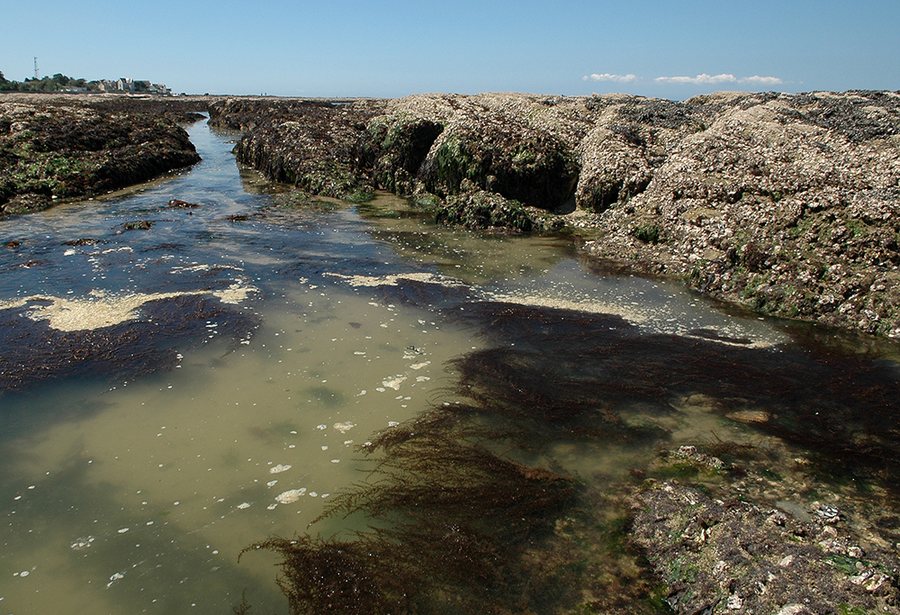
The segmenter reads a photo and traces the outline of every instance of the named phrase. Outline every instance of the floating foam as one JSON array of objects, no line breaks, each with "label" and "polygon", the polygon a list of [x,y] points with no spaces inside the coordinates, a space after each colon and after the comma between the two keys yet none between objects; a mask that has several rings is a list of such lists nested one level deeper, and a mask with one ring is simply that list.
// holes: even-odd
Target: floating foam
[{"label": "floating foam", "polygon": [[109,581],[106,586],[108,588],[118,581],[125,577],[125,573],[121,572],[117,572],[109,577]]},{"label": "floating foam", "polygon": [[70,546],[72,550],[79,551],[84,550],[90,548],[95,539],[93,536],[78,537]]},{"label": "floating foam", "polygon": [[345,433],[357,425],[356,424],[348,421],[349,422],[335,423],[333,426],[333,428],[341,433]]},{"label": "floating foam", "polygon": [[296,502],[301,497],[306,494],[307,488],[300,488],[285,491],[275,497],[275,501],[281,504],[288,504]]},{"label": "floating foam", "polygon": [[396,390],[399,390],[401,384],[407,380],[407,376],[403,375],[398,375],[388,379],[382,380],[382,386]]},{"label": "floating foam", "polygon": [[33,295],[13,301],[0,302],[0,310],[21,308],[25,307],[29,308],[26,316],[35,322],[46,321],[51,328],[67,332],[98,329],[137,319],[139,309],[148,302],[187,296],[212,295],[224,303],[234,304],[242,302],[249,294],[259,292],[256,288],[235,283],[227,289],[219,291],[194,291],[144,294],[140,293],[111,296],[96,293],[90,298],[67,298],[48,295]]},{"label": "floating foam", "polygon": [[456,287],[465,286],[465,284],[459,280],[431,273],[421,272],[423,273],[409,273],[380,276],[346,275],[335,273],[325,273],[324,275],[338,278],[343,280],[353,287],[366,287],[395,286],[402,281],[412,281],[433,284],[450,287]]}]

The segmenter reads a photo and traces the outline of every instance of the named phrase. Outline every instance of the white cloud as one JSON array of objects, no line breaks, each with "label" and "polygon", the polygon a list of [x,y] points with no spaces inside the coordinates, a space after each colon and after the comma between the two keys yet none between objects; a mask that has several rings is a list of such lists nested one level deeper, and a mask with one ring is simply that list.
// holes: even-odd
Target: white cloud
[{"label": "white cloud", "polygon": [[748,77],[742,78],[738,81],[741,83],[757,85],[779,85],[783,84],[783,80],[781,78],[773,76],[763,76],[755,75]]},{"label": "white cloud", "polygon": [[678,84],[705,85],[711,85],[732,83],[769,86],[782,84],[783,80],[779,77],[754,75],[752,76],[739,78],[732,74],[728,73],[713,75],[702,73],[695,76],[661,76],[654,79],[657,83]]},{"label": "white cloud", "polygon": [[637,76],[633,74],[629,74],[623,75],[607,73],[592,73],[594,74],[584,76],[583,81],[606,82],[630,83],[637,80]]},{"label": "white cloud", "polygon": [[711,75],[704,73],[692,77],[688,76],[662,76],[655,79],[656,82],[665,83],[702,85],[709,84],[734,83],[738,81],[736,77],[732,74],[725,74]]}]

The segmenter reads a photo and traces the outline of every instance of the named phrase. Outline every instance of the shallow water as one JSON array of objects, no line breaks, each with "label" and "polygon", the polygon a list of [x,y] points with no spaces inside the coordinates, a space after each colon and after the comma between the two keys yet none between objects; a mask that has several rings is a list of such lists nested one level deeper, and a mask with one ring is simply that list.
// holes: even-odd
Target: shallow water
[{"label": "shallow water", "polygon": [[[238,562],[239,552],[255,541],[303,532],[335,495],[364,481],[370,468],[357,446],[445,401],[459,399],[460,358],[497,348],[536,373],[562,374],[559,349],[542,348],[542,329],[480,311],[480,306],[512,305],[619,317],[603,321],[612,349],[626,362],[612,380],[636,380],[649,359],[628,348],[656,347],[665,359],[680,357],[685,342],[720,361],[733,349],[751,366],[817,352],[796,346],[794,330],[781,323],[723,310],[674,284],[622,275],[596,275],[580,262],[569,239],[495,236],[439,227],[388,194],[365,206],[310,200],[236,167],[228,137],[198,123],[189,132],[204,161],[179,176],[102,199],[63,205],[47,212],[0,221],[0,239],[21,245],[0,249],[0,329],[9,341],[0,356],[10,390],[0,394],[0,515],[0,613],[224,613],[246,597],[256,612],[286,612],[285,601],[274,582],[276,557],[254,551]],[[648,440],[551,437],[523,457],[560,467],[595,488],[621,480],[654,458],[658,447],[718,439],[751,442],[777,437],[711,410],[710,391],[668,382],[664,413],[649,394],[626,391],[609,405],[628,429],[653,428],[666,435]],[[347,536],[365,521],[329,517],[311,527],[313,534]],[[81,344],[116,347],[79,372]],[[897,376],[890,345],[877,345],[876,358]],[[195,203],[197,208],[167,209],[170,198]],[[150,230],[124,230],[125,223],[151,220]],[[574,365],[566,374],[598,378]],[[818,344],[830,349],[828,336],[812,333]],[[539,365],[544,350],[554,365]],[[86,338],[88,329],[106,337]],[[890,425],[890,414],[874,422]]]}]

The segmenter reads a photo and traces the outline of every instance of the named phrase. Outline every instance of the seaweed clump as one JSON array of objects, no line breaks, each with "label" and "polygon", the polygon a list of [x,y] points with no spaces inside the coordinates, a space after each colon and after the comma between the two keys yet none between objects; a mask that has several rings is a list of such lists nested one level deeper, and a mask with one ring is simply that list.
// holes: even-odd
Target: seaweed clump
[{"label": "seaweed clump", "polygon": [[272,550],[282,556],[280,585],[287,598],[292,613],[470,613],[499,612],[501,603],[518,611],[542,596],[532,570],[525,565],[526,553],[552,531],[554,519],[572,503],[578,491],[575,481],[552,470],[530,466],[499,456],[471,437],[477,434],[447,406],[409,423],[381,433],[365,450],[383,454],[372,471],[373,480],[337,497],[322,517],[363,513],[373,525],[345,540],[299,536],[292,539],[272,538],[247,548]]}]

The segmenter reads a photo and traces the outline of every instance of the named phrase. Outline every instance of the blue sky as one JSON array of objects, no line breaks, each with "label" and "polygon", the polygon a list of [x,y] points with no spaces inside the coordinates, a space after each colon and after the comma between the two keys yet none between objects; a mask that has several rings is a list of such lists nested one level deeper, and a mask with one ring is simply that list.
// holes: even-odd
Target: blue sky
[{"label": "blue sky", "polygon": [[900,0],[608,1],[524,0],[381,1],[319,0],[270,1],[196,0],[114,1],[0,0],[0,70],[10,79],[21,80],[33,74],[33,56],[37,56],[41,75],[58,73],[89,78],[131,77],[164,82],[177,92],[322,96],[398,96],[421,92],[455,92],[512,91],[579,95],[593,93],[624,92],[678,99],[716,90],[791,90],[900,89]]}]

